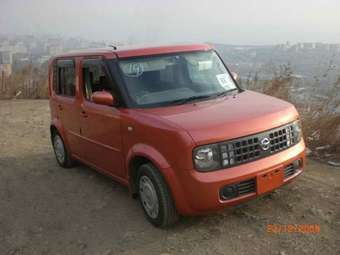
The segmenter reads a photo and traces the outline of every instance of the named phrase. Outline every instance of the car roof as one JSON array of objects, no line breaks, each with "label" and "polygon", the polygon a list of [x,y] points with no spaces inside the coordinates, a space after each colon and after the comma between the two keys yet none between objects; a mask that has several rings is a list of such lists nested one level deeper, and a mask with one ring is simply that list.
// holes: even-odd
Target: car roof
[{"label": "car roof", "polygon": [[183,44],[179,45],[175,45],[153,46],[117,46],[115,50],[113,47],[90,49],[79,50],[72,52],[60,54],[54,57],[55,58],[71,57],[84,56],[104,56],[108,58],[117,58],[115,57],[122,58],[133,57],[155,55],[166,54],[180,52],[202,51],[206,51],[212,49],[211,45],[205,44]]}]

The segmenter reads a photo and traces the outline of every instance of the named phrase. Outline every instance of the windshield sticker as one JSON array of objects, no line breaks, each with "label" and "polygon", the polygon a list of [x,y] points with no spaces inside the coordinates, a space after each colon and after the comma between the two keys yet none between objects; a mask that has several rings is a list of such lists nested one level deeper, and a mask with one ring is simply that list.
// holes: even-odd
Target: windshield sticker
[{"label": "windshield sticker", "polygon": [[206,60],[208,61],[199,61],[198,64],[198,70],[200,71],[204,70],[208,70],[212,68],[213,62],[210,60]]},{"label": "windshield sticker", "polygon": [[132,77],[138,77],[142,75],[144,71],[143,64],[141,63],[131,63],[130,65],[129,63],[127,70],[128,70],[126,74],[127,76]]},{"label": "windshield sticker", "polygon": [[231,78],[228,73],[223,73],[225,74],[220,74],[216,75],[216,77],[219,83],[223,88],[227,89],[231,89],[235,87],[233,80]]}]

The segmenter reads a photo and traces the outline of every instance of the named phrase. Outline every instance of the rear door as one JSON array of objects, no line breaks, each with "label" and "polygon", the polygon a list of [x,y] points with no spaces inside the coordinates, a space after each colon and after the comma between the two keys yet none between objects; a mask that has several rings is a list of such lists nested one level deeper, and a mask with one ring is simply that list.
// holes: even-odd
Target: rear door
[{"label": "rear door", "polygon": [[79,140],[80,130],[79,103],[78,94],[78,90],[76,84],[76,63],[75,59],[71,58],[65,59],[57,59],[53,67],[54,69],[54,81],[53,95],[55,107],[58,116],[61,121],[62,126],[64,130],[65,137],[63,137],[66,141],[72,154],[80,156]]},{"label": "rear door", "polygon": [[110,78],[105,65],[100,58],[82,59],[82,80],[81,84],[82,96],[83,96],[80,110],[81,122],[81,130],[82,144],[85,144],[83,151],[84,159],[89,163],[101,170],[111,175],[118,177],[124,177],[124,167],[121,131],[121,118],[119,109],[112,106],[109,106],[96,104],[91,100],[91,96],[94,92],[103,90],[108,91],[115,96],[115,84]]}]

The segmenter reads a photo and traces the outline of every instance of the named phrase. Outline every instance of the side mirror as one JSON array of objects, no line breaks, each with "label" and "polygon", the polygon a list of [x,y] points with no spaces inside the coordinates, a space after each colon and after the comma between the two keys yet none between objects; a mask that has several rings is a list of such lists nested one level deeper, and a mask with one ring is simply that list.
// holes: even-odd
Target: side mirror
[{"label": "side mirror", "polygon": [[98,91],[93,93],[91,98],[94,103],[103,105],[112,106],[117,104],[117,100],[112,96],[112,94],[106,91]]},{"label": "side mirror", "polygon": [[234,80],[238,80],[239,77],[237,73],[235,72],[231,72],[232,75]]}]

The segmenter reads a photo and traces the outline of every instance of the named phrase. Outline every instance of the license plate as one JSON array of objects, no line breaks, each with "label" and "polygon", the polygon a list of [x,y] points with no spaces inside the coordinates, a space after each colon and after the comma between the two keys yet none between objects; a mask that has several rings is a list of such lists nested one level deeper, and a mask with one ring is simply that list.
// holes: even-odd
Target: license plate
[{"label": "license plate", "polygon": [[281,169],[274,169],[276,170],[271,170],[261,174],[257,175],[257,192],[258,194],[262,194],[272,190],[281,186],[283,182],[283,170]]}]

